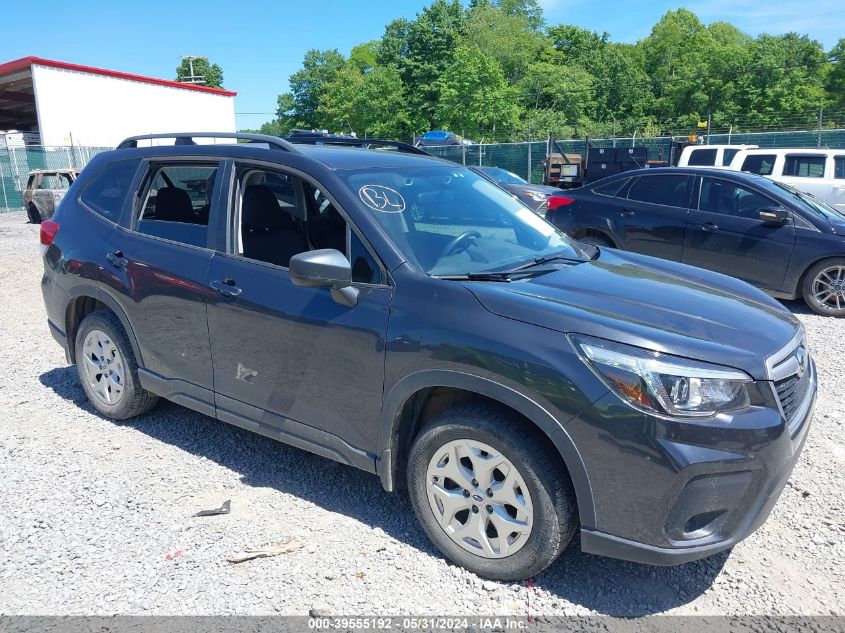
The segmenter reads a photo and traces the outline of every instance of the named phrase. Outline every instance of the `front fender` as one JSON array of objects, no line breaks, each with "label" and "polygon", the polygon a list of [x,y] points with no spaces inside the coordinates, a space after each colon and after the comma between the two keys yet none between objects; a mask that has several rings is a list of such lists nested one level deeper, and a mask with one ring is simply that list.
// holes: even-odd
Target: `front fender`
[{"label": "front fender", "polygon": [[489,379],[464,372],[452,370],[430,369],[410,374],[395,384],[385,397],[378,432],[378,449],[377,472],[385,489],[392,492],[395,486],[398,451],[398,435],[401,413],[407,400],[422,389],[437,387],[449,387],[477,393],[514,409],[538,426],[552,442],[560,454],[569,472],[576,495],[581,523],[585,528],[595,525],[595,513],[590,482],[581,456],[572,440],[560,422],[542,405],[523,393]]}]

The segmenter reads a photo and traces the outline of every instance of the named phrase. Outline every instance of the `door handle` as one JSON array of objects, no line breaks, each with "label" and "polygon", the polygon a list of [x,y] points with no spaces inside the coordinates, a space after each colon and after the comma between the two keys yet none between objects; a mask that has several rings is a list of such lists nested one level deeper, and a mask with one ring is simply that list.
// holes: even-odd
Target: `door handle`
[{"label": "door handle", "polygon": [[699,228],[703,231],[708,232],[712,232],[717,231],[719,227],[715,224],[711,222],[707,222],[700,225],[699,224]]},{"label": "door handle", "polygon": [[620,215],[627,216],[633,216],[635,212],[633,209],[627,208],[625,208],[620,211]]},{"label": "door handle", "polygon": [[236,286],[234,280],[228,278],[221,281],[211,281],[209,285],[213,289],[217,291],[222,297],[233,298],[238,296],[242,293],[242,289]]},{"label": "door handle", "polygon": [[106,257],[109,262],[111,262],[114,267],[119,268],[125,268],[128,264],[128,259],[124,257],[122,251],[118,250],[111,252],[107,253]]}]

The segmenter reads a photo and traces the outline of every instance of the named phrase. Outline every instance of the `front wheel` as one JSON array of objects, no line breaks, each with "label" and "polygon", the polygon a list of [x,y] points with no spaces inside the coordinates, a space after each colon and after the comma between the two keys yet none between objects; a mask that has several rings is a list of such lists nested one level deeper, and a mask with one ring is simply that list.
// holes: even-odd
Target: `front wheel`
[{"label": "front wheel", "polygon": [[407,476],[411,501],[422,527],[431,540],[448,559],[484,577],[507,581],[520,580],[537,574],[553,562],[570,542],[577,524],[575,498],[570,481],[557,456],[543,436],[526,421],[514,418],[507,410],[482,404],[465,404],[451,408],[429,422],[414,441],[409,457]]},{"label": "front wheel", "polygon": [[841,317],[845,316],[845,258],[835,258],[820,262],[809,269],[805,276],[802,286],[802,295],[809,308],[815,312],[822,315]]}]

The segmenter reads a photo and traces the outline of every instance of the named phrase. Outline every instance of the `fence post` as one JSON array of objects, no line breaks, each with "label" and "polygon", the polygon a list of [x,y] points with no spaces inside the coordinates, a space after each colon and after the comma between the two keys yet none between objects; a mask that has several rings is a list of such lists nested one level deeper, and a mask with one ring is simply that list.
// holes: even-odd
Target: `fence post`
[{"label": "fence post", "polygon": [[707,131],[707,145],[711,144],[710,143],[711,129],[712,118],[712,114],[708,114]]},{"label": "fence post", "polygon": [[462,165],[465,166],[466,164],[466,145],[462,143],[461,147],[462,149]]},{"label": "fence post", "polygon": [[824,110],[821,107],[819,111],[818,122],[818,128],[817,147],[821,147],[822,136],[823,114]]},{"label": "fence post", "polygon": [[4,202],[3,205],[3,209],[6,210],[9,208],[8,201],[6,193],[5,180],[5,168],[2,162],[0,162],[0,185],[2,185],[3,198]]},{"label": "fence post", "polygon": [[532,148],[530,140],[527,145],[527,180],[530,184],[532,181]]}]

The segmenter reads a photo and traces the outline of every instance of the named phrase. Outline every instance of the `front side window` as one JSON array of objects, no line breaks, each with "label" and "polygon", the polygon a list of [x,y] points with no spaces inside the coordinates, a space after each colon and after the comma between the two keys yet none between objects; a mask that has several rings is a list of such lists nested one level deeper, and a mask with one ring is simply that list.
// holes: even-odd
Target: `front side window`
[{"label": "front side window", "polygon": [[776,158],[776,155],[768,155],[750,155],[746,157],[742,164],[741,171],[761,175],[767,176],[772,174]]},{"label": "front side window", "polygon": [[698,210],[753,219],[759,219],[759,210],[775,205],[768,197],[740,185],[724,180],[704,176],[702,180]]},{"label": "front side window", "polygon": [[334,249],[345,254],[351,263],[353,283],[381,283],[381,274],[375,259],[355,231],[351,230],[345,219],[322,190],[298,177],[284,173],[245,167],[239,171],[240,202],[237,253],[243,257],[288,268],[291,256],[311,250]]},{"label": "front side window", "polygon": [[801,177],[810,178],[823,178],[825,169],[826,156],[811,156],[787,155],[785,161],[783,176]]},{"label": "front side window", "polygon": [[492,177],[497,182],[501,184],[527,184],[527,181],[526,181],[515,174],[504,169],[496,167],[492,167],[488,168],[480,168],[486,173]]},{"label": "front side window", "polygon": [[717,155],[717,149],[696,149],[691,152],[688,162],[688,166],[715,166]]},{"label": "front side window", "polygon": [[628,192],[628,199],[646,203],[685,208],[687,205],[689,185],[689,177],[685,175],[658,174],[654,175],[641,176],[630,188]]},{"label": "front side window", "polygon": [[126,160],[112,163],[96,175],[85,187],[80,195],[80,199],[86,206],[99,215],[112,221],[116,221],[119,217],[120,213],[137,170],[138,164],[136,160]]},{"label": "front side window", "polygon": [[339,170],[338,174],[360,202],[361,208],[375,218],[404,256],[428,274],[446,276],[473,273],[503,271],[541,257],[554,254],[574,258],[588,259],[594,251],[586,251],[497,186],[467,168],[435,165]]},{"label": "front side window", "polygon": [[140,212],[135,228],[137,232],[195,246],[206,247],[208,239],[208,226],[214,185],[218,169],[218,164],[171,164],[150,166],[146,188],[142,189]]}]

